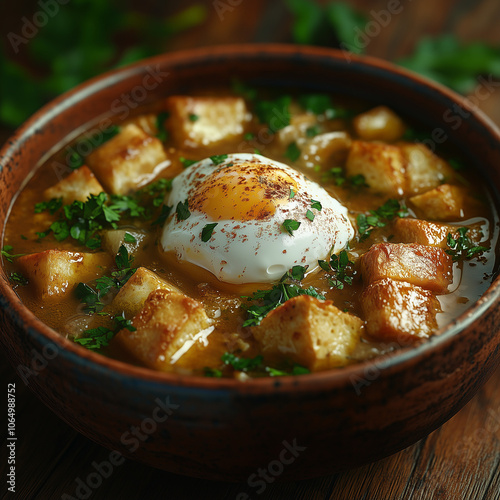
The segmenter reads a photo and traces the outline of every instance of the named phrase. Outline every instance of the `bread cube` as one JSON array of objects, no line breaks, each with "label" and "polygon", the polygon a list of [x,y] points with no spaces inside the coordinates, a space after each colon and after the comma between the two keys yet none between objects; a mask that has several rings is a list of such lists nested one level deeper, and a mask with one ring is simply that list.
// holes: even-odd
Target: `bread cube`
[{"label": "bread cube", "polygon": [[98,148],[87,157],[87,162],[108,193],[123,195],[137,189],[151,181],[157,176],[159,172],[170,165],[160,140],[147,134],[143,129],[134,124],[130,124],[122,128],[120,132]]},{"label": "bread cube", "polygon": [[317,123],[316,115],[312,113],[300,113],[294,114],[290,117],[290,124],[279,130],[276,133],[277,140],[281,146],[285,147],[300,138],[304,137],[308,128],[315,126]]},{"label": "bread cube", "polygon": [[90,281],[104,274],[107,269],[112,266],[113,260],[106,252],[92,253],[86,253],[58,250],[47,250],[43,252],[23,256],[17,259],[17,263],[38,295],[44,299],[61,296],[72,290],[78,283]]},{"label": "bread cube", "polygon": [[116,335],[115,340],[119,343],[136,358],[152,369],[163,371],[171,371],[187,351],[194,346],[200,348],[205,343],[208,336],[213,330],[205,311],[200,303],[180,293],[160,289],[152,292],[148,297],[139,313],[132,319],[132,325],[137,329],[132,332],[127,329],[123,329]]},{"label": "bread cube", "polygon": [[149,295],[154,291],[159,289],[171,291],[179,292],[178,288],[158,276],[158,275],[144,267],[139,267],[119,291],[110,304],[104,310],[112,315],[123,313],[126,319],[130,319],[140,311]]},{"label": "bread cube", "polygon": [[244,99],[237,97],[204,97],[172,96],[167,98],[166,107],[170,113],[169,128],[174,139],[179,147],[194,147],[207,146],[242,135],[251,116],[247,109]]},{"label": "bread cube", "polygon": [[148,134],[155,137],[158,133],[157,119],[157,115],[152,113],[143,114],[129,118],[122,123],[122,128],[130,124],[133,124],[139,127],[143,130]]},{"label": "bread cube", "polygon": [[360,268],[364,284],[369,284],[384,278],[390,278],[394,280],[407,282],[435,292],[443,294],[448,292],[448,286],[452,283],[453,275],[453,260],[441,247],[415,244],[380,243],[372,246],[369,251],[362,255],[360,259]]},{"label": "bread cube", "polygon": [[372,192],[384,194],[390,197],[397,197],[405,194],[406,184],[406,179],[405,175],[406,161],[400,148],[393,145],[371,142],[357,141],[353,141],[346,163],[346,171],[347,177],[359,175],[363,175]]},{"label": "bread cube", "polygon": [[341,131],[336,131],[317,135],[314,137],[306,140],[300,144],[301,156],[301,160],[308,168],[318,164],[327,167],[331,167],[344,162],[347,157],[351,143],[351,139],[348,133]]},{"label": "bread cube", "polygon": [[[437,246],[443,248],[447,248],[447,239],[449,233],[454,238],[458,238],[459,234],[457,231],[460,226],[440,223],[427,221],[419,219],[405,218],[398,218],[393,225],[395,240],[404,243],[415,243],[423,245]],[[482,224],[479,222],[468,226],[469,230],[466,235],[471,240],[473,244],[478,245],[487,239],[483,229]]]},{"label": "bread cube", "polygon": [[[129,256],[134,256],[137,252],[147,236],[146,232],[135,229],[117,229],[115,230],[107,230],[102,233],[101,242],[103,249],[109,252],[113,257],[118,254],[119,248],[123,245],[127,250]],[[126,238],[126,234],[132,236],[136,241],[126,241],[127,239],[131,240],[131,238]]]},{"label": "bread cube", "polygon": [[424,218],[439,221],[448,221],[464,219],[465,215],[464,209],[468,203],[467,199],[468,197],[466,189],[460,186],[444,184],[421,194],[412,197],[408,199],[414,207],[422,214]]},{"label": "bread cube", "polygon": [[368,111],[356,116],[353,121],[354,128],[358,136],[363,140],[372,141],[374,140],[391,142],[400,139],[406,131],[406,127],[403,121],[390,109],[385,106],[378,106]]},{"label": "bread cube", "polygon": [[387,277],[370,284],[363,292],[361,296],[361,304],[366,325],[366,333],[376,340],[386,342],[397,342],[401,346],[430,337],[438,327],[436,316],[441,310],[439,301],[430,291],[406,282],[392,280]]},{"label": "bread cube", "polygon": [[68,176],[44,191],[44,195],[45,199],[49,200],[53,198],[62,198],[64,204],[70,204],[75,200],[85,202],[90,195],[97,195],[105,190],[90,169],[85,165],[74,171]]},{"label": "bread cube", "polygon": [[454,178],[454,172],[451,166],[445,161],[434,154],[428,147],[423,144],[403,143],[399,145],[407,162],[406,168],[407,186],[408,194],[415,195],[436,187]]},{"label": "bread cube", "polygon": [[314,371],[346,365],[349,361],[349,357],[359,340],[361,333],[363,322],[360,318],[341,311],[333,305],[332,301],[319,300],[306,294],[290,299],[269,313],[258,326],[252,327],[252,334],[259,344],[264,357],[268,362],[277,363],[285,361],[298,363]]}]

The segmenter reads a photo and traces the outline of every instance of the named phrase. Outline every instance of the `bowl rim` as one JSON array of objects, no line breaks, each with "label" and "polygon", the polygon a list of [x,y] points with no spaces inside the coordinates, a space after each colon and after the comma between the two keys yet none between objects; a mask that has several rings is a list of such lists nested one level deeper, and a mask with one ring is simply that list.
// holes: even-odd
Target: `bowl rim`
[{"label": "bowl rim", "polygon": [[[8,307],[4,314],[8,315],[12,323],[25,334],[34,337],[39,346],[54,344],[61,350],[60,354],[88,370],[103,372],[108,376],[123,377],[166,386],[181,386],[187,389],[217,391],[222,390],[255,394],[271,391],[279,392],[291,389],[296,392],[331,389],[352,384],[354,379],[364,378],[368,369],[374,367],[381,372],[388,374],[401,369],[405,365],[411,366],[419,363],[433,350],[446,347],[460,338],[460,333],[500,300],[500,274],[497,274],[484,294],[462,314],[440,329],[438,334],[413,347],[404,347],[374,358],[358,362],[344,367],[299,376],[262,377],[242,381],[232,378],[218,378],[162,372],[113,359],[89,350],[62,336],[35,316],[20,300],[6,277],[0,280],[0,304],[4,301]],[[300,45],[267,43],[218,45],[173,51],[147,58],[121,68],[113,69],[86,81],[52,100],[37,111],[7,139],[0,151],[0,173],[34,132],[49,123],[58,113],[115,82],[123,80],[142,71],[145,67],[161,63],[194,62],[222,56],[229,57],[244,56],[257,58],[263,55],[288,58],[299,55],[312,58],[347,59],[345,51],[338,49]],[[425,87],[458,104],[471,112],[471,116],[500,144],[500,129],[479,109],[471,105],[467,98],[440,84],[387,61],[376,57],[349,53],[349,62],[379,70],[387,77],[396,75],[420,88]],[[0,236],[3,243],[5,227],[2,227]],[[4,266],[0,264],[0,271],[4,273]]]}]

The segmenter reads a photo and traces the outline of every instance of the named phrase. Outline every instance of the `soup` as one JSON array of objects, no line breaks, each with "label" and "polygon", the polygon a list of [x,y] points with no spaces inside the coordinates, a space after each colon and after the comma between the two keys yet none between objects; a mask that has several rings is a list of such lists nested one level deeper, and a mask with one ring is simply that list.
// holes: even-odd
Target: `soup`
[{"label": "soup", "polygon": [[334,369],[425,341],[480,297],[492,280],[497,239],[496,213],[487,190],[453,150],[436,153],[418,140],[419,133],[388,107],[368,105],[324,94],[277,95],[238,84],[232,91],[192,95],[174,95],[105,130],[93,128],[55,154],[35,171],[15,200],[6,227],[2,255],[16,292],[32,311],[54,329],[83,346],[115,358],[157,370],[209,376],[248,377],[291,375]]}]

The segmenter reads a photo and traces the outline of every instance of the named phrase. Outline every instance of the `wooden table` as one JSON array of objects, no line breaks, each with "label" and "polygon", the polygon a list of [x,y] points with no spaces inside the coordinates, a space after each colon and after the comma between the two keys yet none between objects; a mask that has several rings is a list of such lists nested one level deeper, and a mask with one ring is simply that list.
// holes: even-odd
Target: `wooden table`
[{"label": "wooden table", "polygon": [[[1,386],[4,392],[2,408],[6,409],[8,383],[16,386],[16,430],[18,437],[16,453],[16,494],[6,492],[6,442],[2,443],[0,462],[2,498],[39,499],[67,498],[128,499],[307,499],[389,500],[394,499],[493,500],[500,497],[500,368],[465,408],[439,429],[413,446],[379,462],[346,472],[299,482],[269,484],[262,493],[246,484],[226,484],[177,476],[130,461],[118,465],[104,477],[95,475],[95,467],[109,458],[109,451],[84,438],[54,416],[26,387],[1,353]],[[437,34],[444,31],[456,33],[465,40],[479,39],[500,45],[500,5],[497,0],[443,0],[439,3],[433,0],[401,0],[402,8],[367,46],[368,54],[394,59],[410,51],[418,38],[424,34]],[[228,8],[221,20],[212,0],[206,1],[209,15],[207,22],[199,28],[180,35],[172,41],[171,49],[230,42],[290,41],[290,17],[282,2],[258,0],[221,0]],[[389,6],[387,0],[359,0],[351,2],[372,17]],[[480,104],[500,124],[500,97],[496,92]],[[24,2],[16,2],[18,17],[11,12],[0,21],[2,33],[15,29],[13,25],[6,26],[6,19],[19,25],[24,11],[19,7]],[[175,10],[178,4],[170,1],[168,9]],[[82,482],[89,482],[91,489],[81,486]],[[6,433],[2,423],[1,436]]]}]

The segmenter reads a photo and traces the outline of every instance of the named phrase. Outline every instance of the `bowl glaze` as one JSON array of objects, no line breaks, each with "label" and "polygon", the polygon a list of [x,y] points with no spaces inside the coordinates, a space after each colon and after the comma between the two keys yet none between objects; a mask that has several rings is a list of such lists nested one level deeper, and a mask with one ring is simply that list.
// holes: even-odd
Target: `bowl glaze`
[{"label": "bowl glaze", "polygon": [[[338,370],[297,377],[267,378],[246,382],[158,373],[106,358],[66,340],[36,318],[20,301],[0,268],[0,341],[15,369],[32,391],[63,420],[91,439],[121,455],[176,473],[219,480],[256,481],[259,468],[274,478],[294,480],[322,475],[368,463],[399,451],[436,429],[467,403],[500,361],[500,289],[498,273],[488,291],[461,316],[429,341],[417,347]],[[6,143],[0,154],[0,228],[4,225],[13,198],[32,169],[77,132],[104,123],[110,115],[119,114],[172,93],[183,93],[202,86],[226,85],[236,76],[240,81],[292,89],[296,88],[337,92],[386,105],[430,128],[432,141],[451,140],[490,186],[496,207],[500,188],[500,133],[493,123],[464,99],[445,88],[382,61],[327,49],[278,45],[253,45],[214,47],[167,54],[100,76],[64,95],[41,109]]]}]

